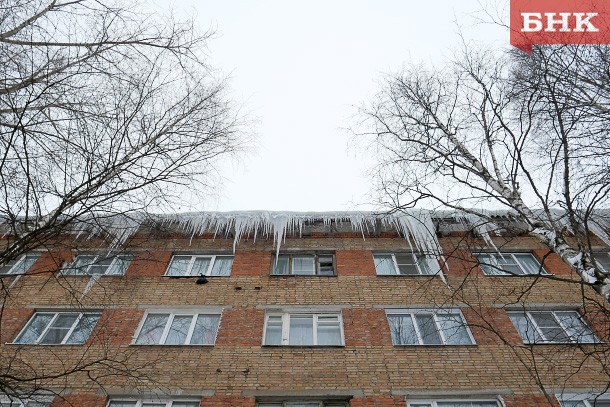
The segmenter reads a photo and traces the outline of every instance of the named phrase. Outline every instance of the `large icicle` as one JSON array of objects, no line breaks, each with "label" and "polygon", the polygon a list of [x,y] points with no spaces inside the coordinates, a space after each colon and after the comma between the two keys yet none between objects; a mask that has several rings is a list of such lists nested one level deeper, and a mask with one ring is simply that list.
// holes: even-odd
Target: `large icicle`
[{"label": "large icicle", "polygon": [[378,214],[371,212],[282,212],[260,211],[226,212],[203,212],[165,215],[157,215],[159,221],[167,226],[175,225],[193,236],[211,231],[218,236],[227,236],[234,232],[233,249],[237,247],[242,237],[252,235],[255,240],[257,236],[272,237],[277,253],[288,234],[301,234],[305,225],[320,221],[327,226],[334,222],[338,223],[349,222],[353,231],[357,231],[364,236],[376,227],[379,221],[382,226],[394,228],[408,241],[410,247],[421,252],[432,254],[440,254],[440,247],[436,237],[435,229],[429,211],[421,210],[412,211],[390,214]]}]

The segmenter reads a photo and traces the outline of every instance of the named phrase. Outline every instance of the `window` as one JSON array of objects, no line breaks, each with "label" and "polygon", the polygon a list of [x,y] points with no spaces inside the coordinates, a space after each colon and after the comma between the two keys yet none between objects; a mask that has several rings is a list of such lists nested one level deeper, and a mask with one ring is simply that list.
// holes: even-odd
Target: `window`
[{"label": "window", "polygon": [[576,311],[529,311],[525,312],[509,312],[508,314],[523,340],[525,344],[546,343],[593,343],[598,341],[594,334]]},{"label": "window", "polygon": [[40,257],[40,253],[29,253],[22,255],[15,259],[7,262],[3,264],[0,268],[0,274],[25,274],[29,269],[36,261]]},{"label": "window", "polygon": [[214,345],[220,320],[220,314],[208,313],[148,313],[145,318],[137,336],[135,344],[144,345]]},{"label": "window", "polygon": [[134,254],[122,254],[113,256],[96,254],[78,254],[71,264],[63,270],[63,275],[124,275],[129,265],[134,258]]},{"label": "window", "polygon": [[598,265],[599,266],[605,271],[610,273],[610,253],[600,252],[596,253],[592,253],[592,255]]},{"label": "window", "polygon": [[32,400],[18,400],[13,397],[4,396],[0,396],[0,407],[48,407],[51,405],[51,401],[52,397],[35,397],[36,401]]},{"label": "window", "polygon": [[435,274],[439,269],[438,264],[434,258],[417,253],[388,253],[384,254],[374,254],[374,260],[377,275],[428,275]]},{"label": "window", "polygon": [[606,400],[607,401],[597,400],[597,402],[593,399],[589,400],[569,401],[561,401],[561,406],[564,407],[610,407],[610,401]]},{"label": "window", "polygon": [[460,401],[452,400],[448,400],[446,401],[416,401],[408,403],[408,407],[498,407],[498,403],[495,401],[478,401],[458,400]]},{"label": "window", "polygon": [[269,313],[266,317],[264,345],[319,346],[343,346],[343,341],[342,323],[340,314],[322,314],[300,313]]},{"label": "window", "polygon": [[331,276],[335,275],[334,258],[333,254],[293,254],[289,255],[279,255],[273,265],[272,275],[312,275]]},{"label": "window", "polygon": [[271,402],[258,402],[256,407],[347,407],[348,403],[344,402],[332,401],[317,401],[293,401]]},{"label": "window", "polygon": [[531,253],[487,253],[476,255],[477,259],[485,275],[521,275],[546,274],[545,270],[540,265],[540,264]]},{"label": "window", "polygon": [[83,344],[87,340],[96,324],[101,314],[100,313],[64,312],[36,312],[31,318],[18,336],[14,343],[19,344]]},{"label": "window", "polygon": [[448,310],[386,310],[388,320],[394,345],[467,345],[474,344],[474,340],[460,311]]},{"label": "window", "polygon": [[198,276],[202,275],[209,276],[229,276],[230,274],[234,256],[202,255],[174,255],[169,265],[165,275],[168,276]]},{"label": "window", "polygon": [[562,394],[556,396],[560,403],[561,407],[610,407],[610,396],[607,394],[598,395],[600,394],[588,394]]},{"label": "window", "polygon": [[116,399],[109,402],[108,407],[199,407],[201,402],[192,400],[188,401],[172,400],[163,401],[147,400],[124,399],[120,400]]}]

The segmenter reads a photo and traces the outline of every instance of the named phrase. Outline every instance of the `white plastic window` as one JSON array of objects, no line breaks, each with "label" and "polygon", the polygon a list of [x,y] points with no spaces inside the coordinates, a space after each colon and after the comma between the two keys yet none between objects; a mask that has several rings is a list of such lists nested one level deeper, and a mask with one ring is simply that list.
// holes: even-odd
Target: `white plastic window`
[{"label": "white plastic window", "polygon": [[0,266],[0,274],[25,274],[36,261],[40,257],[40,253],[27,253],[11,261],[5,263]]},{"label": "white plastic window", "polygon": [[134,254],[122,254],[113,256],[96,254],[78,254],[71,264],[64,269],[63,274],[66,275],[124,275],[134,257]]},{"label": "white plastic window", "polygon": [[62,344],[83,344],[87,340],[100,317],[100,313],[58,312],[36,312],[30,319],[24,328],[18,336],[14,343],[21,344],[39,344],[43,345]]},{"label": "white plastic window", "polygon": [[290,313],[270,313],[266,317],[264,345],[321,346],[341,346],[344,344],[343,339],[343,333],[341,315],[337,314]]},{"label": "white plastic window", "polygon": [[214,255],[174,255],[169,265],[165,275],[168,276],[198,276],[202,275],[209,276],[229,276],[231,272],[234,256]]},{"label": "white plastic window", "polygon": [[220,321],[220,314],[198,313],[148,313],[145,318],[139,331],[135,343],[141,345],[214,345]]},{"label": "white plastic window", "polygon": [[474,340],[460,311],[456,310],[386,310],[387,317],[391,332],[393,345],[467,345],[474,344]]},{"label": "white plastic window", "polygon": [[110,400],[108,406],[109,407],[200,407],[200,401],[190,400],[166,400],[162,401],[148,400],[126,400]]},{"label": "white plastic window", "polygon": [[576,311],[528,311],[526,312],[509,312],[508,314],[511,320],[518,331],[524,343],[534,344],[537,343],[594,343],[599,341],[588,326]]},{"label": "white plastic window", "polygon": [[439,271],[438,262],[434,258],[418,253],[408,252],[410,253],[392,253],[374,254],[374,260],[377,275],[429,275],[434,274]]},{"label": "white plastic window", "polygon": [[[0,396],[0,407],[48,407],[51,405],[51,401],[41,401],[38,398],[37,401],[31,400],[17,400],[13,398],[6,396]],[[42,397],[42,399],[47,399],[50,397]]]},{"label": "white plastic window", "polygon": [[540,264],[531,253],[487,253],[476,256],[479,263],[485,275],[523,275],[546,274],[546,272],[540,265]]},{"label": "white plastic window", "polygon": [[335,275],[334,260],[334,256],[331,254],[294,254],[290,255],[279,255],[273,265],[272,275],[315,275],[330,276]]}]

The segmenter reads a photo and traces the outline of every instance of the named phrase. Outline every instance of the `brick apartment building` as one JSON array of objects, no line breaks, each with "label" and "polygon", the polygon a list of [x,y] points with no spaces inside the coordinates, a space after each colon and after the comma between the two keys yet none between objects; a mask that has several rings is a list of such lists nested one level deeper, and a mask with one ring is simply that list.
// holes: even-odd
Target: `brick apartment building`
[{"label": "brick apartment building", "polygon": [[[282,230],[269,214],[260,215],[245,228],[237,214],[220,229],[211,223],[185,228],[170,221],[141,227],[108,255],[108,243],[99,236],[85,239],[71,236],[2,266],[3,300],[0,337],[1,383],[5,394],[24,393],[23,401],[0,395],[0,406],[173,407],[525,407],[530,406],[609,407],[608,327],[604,300],[588,287],[582,287],[568,266],[534,239],[524,235],[491,236],[497,250],[454,219],[435,219],[433,238],[440,250],[426,253],[420,229],[397,221],[341,215],[311,215],[284,220]],[[610,269],[609,248],[592,238],[602,264]],[[11,383],[8,374],[29,380]]]}]

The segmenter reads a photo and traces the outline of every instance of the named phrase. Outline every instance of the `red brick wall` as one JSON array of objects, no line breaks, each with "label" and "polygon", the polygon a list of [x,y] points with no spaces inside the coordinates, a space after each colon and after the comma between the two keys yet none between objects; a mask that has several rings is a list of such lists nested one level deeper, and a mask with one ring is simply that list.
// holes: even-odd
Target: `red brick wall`
[{"label": "red brick wall", "polygon": [[347,308],[342,311],[346,346],[392,346],[391,334],[384,309],[351,309]]},{"label": "red brick wall", "polygon": [[336,254],[337,275],[342,276],[373,276],[376,274],[372,251],[362,250],[338,250]]},{"label": "red brick wall", "polygon": [[115,309],[108,309],[104,310],[97,324],[87,343],[101,343],[124,344],[130,344],[140,322],[144,314],[144,310],[128,308],[119,308]]},{"label": "red brick wall", "polygon": [[52,401],[51,407],[106,407],[106,397],[92,394],[82,393],[74,393],[61,397],[57,397]]},{"label": "red brick wall", "polygon": [[236,251],[231,273],[232,276],[268,276],[271,270],[273,254],[269,251],[262,252],[248,251]]},{"label": "red brick wall", "polygon": [[477,345],[499,345],[504,343],[501,338],[512,344],[518,344],[522,343],[521,337],[504,309],[486,307],[473,309],[471,308],[463,308],[462,312],[474,338]]},{"label": "red brick wall", "polygon": [[264,321],[265,314],[264,310],[239,308],[240,309],[227,309],[223,312],[215,346],[260,346],[262,342]]},{"label": "red brick wall", "polygon": [[172,251],[157,251],[153,252],[145,251],[145,252],[137,252],[125,275],[131,277],[136,276],[160,276],[164,275],[171,259],[172,255]]},{"label": "red brick wall", "polygon": [[559,403],[557,402],[554,396],[550,396],[552,400],[549,402],[544,396],[532,395],[528,395],[524,396],[505,396],[504,400],[506,404],[506,407],[559,407]]},{"label": "red brick wall", "polygon": [[24,327],[26,323],[33,314],[35,310],[30,309],[0,308],[1,315],[0,322],[0,343],[12,342],[16,337],[20,330]]},{"label": "red brick wall", "polygon": [[213,397],[204,397],[201,403],[201,407],[255,407],[256,403],[255,398],[249,398],[234,396],[215,396]]},{"label": "red brick wall", "polygon": [[350,401],[350,407],[406,407],[406,401],[404,397],[400,396],[368,396],[361,398],[355,398]]},{"label": "red brick wall", "polygon": [[71,262],[75,254],[76,253],[69,250],[62,250],[58,251],[50,251],[42,253],[38,259],[27,272],[29,274],[37,274],[53,272],[60,270],[63,265]]},{"label": "red brick wall", "polygon": [[557,254],[550,252],[546,249],[537,249],[532,252],[539,262],[543,262],[543,266],[547,272],[557,275],[562,276],[569,276],[573,274],[571,269]]}]

